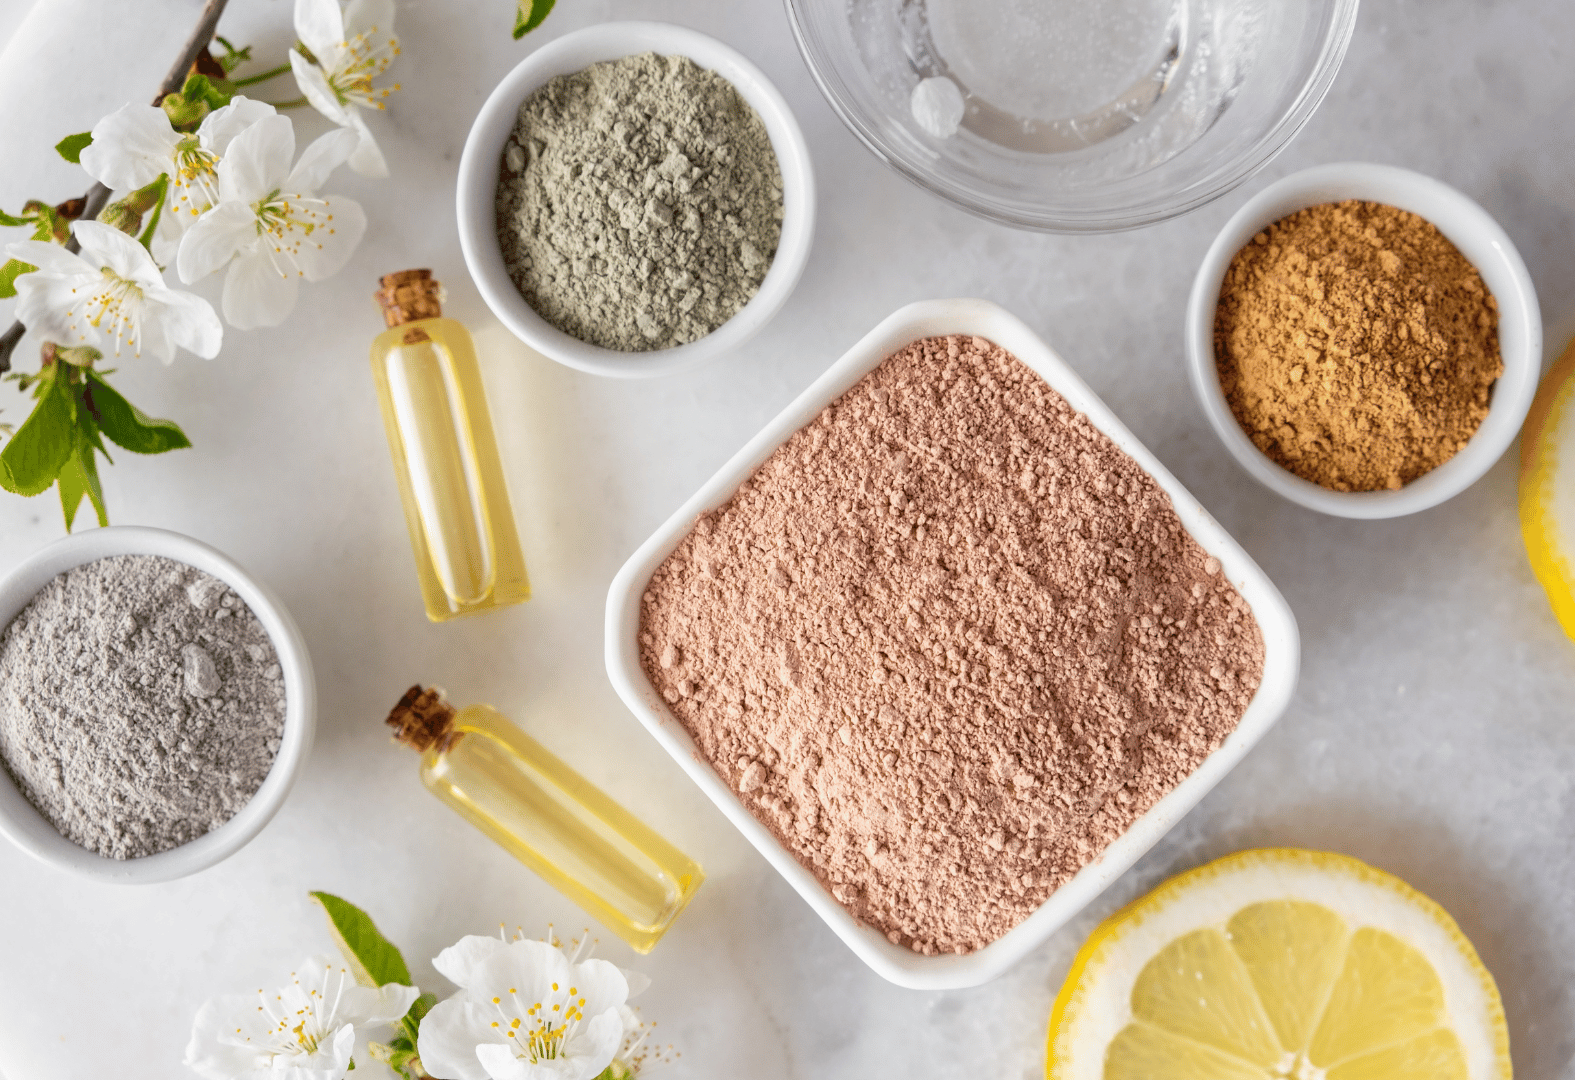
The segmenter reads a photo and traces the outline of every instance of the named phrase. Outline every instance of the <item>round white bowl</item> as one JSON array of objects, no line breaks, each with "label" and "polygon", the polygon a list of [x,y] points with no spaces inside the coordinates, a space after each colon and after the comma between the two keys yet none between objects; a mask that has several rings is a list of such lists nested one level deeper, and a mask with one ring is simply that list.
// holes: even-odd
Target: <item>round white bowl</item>
[{"label": "round white bowl", "polygon": [[[457,190],[458,225],[465,262],[485,302],[508,329],[533,349],[564,365],[593,374],[621,378],[638,378],[669,374],[720,357],[747,341],[777,313],[793,290],[807,262],[813,231],[815,187],[808,149],[795,118],[779,92],[759,69],[732,48],[692,29],[656,22],[614,22],[587,27],[545,45],[520,62],[494,89],[472,125],[460,161]],[[553,327],[526,302],[507,272],[496,233],[495,198],[500,160],[523,100],[534,90],[558,75],[572,74],[592,64],[649,52],[684,56],[727,79],[762,118],[782,172],[784,217],[777,253],[756,295],[734,316],[706,337],[677,347],[643,352],[620,352],[586,343]]]},{"label": "round white bowl", "polygon": [[[854,345],[728,461],[629,558],[608,589],[604,645],[608,676],[622,700],[686,773],[855,954],[881,976],[903,987],[932,990],[971,987],[993,979],[1037,949],[1147,852],[1239,762],[1277,721],[1292,700],[1299,671],[1299,636],[1294,615],[1279,592],[1253,560],[1050,346],[1025,324],[993,303],[975,298],[915,302],[895,312]],[[1265,652],[1261,684],[1235,729],[1214,752],[1027,918],[991,944],[971,954],[924,956],[891,942],[874,927],[859,922],[759,820],[711,766],[645,674],[639,659],[640,598],[652,574],[688,534],[700,514],[726,501],[781,444],[896,351],[918,339],[947,334],[978,335],[1005,348],[1034,371],[1147,472],[1166,493],[1188,534],[1223,566],[1223,572],[1249,604],[1264,636]]]},{"label": "round white bowl", "polygon": [[[1472,199],[1434,178],[1392,166],[1358,163],[1337,163],[1307,169],[1275,182],[1246,203],[1224,226],[1205,256],[1193,284],[1186,317],[1186,350],[1192,387],[1215,432],[1251,477],[1300,506],[1336,516],[1359,519],[1378,519],[1412,514],[1446,501],[1478,480],[1509,447],[1522,425],[1534,397],[1541,365],[1542,331],[1539,307],[1527,268],[1504,230]],[[1259,450],[1237,421],[1220,386],[1212,341],[1218,294],[1232,258],[1259,232],[1279,219],[1310,206],[1351,199],[1384,203],[1417,214],[1435,225],[1477,269],[1499,306],[1499,342],[1505,371],[1493,389],[1489,414],[1464,448],[1442,465],[1395,491],[1337,492],[1294,475]]]},{"label": "round white bowl", "polygon": [[244,807],[221,827],[177,848],[137,859],[117,860],[93,853],[65,838],[29,803],[5,771],[0,768],[0,833],[29,855],[65,871],[106,883],[143,884],[178,879],[215,865],[245,845],[263,828],[283,803],[310,748],[315,728],[316,688],[310,660],[300,632],[280,601],[234,562],[210,546],[172,531],[139,527],[108,527],[70,535],[37,551],[0,580],[0,631],[12,621],[46,583],[67,570],[102,558],[123,555],[159,555],[193,567],[224,582],[240,596],[266,629],[281,666],[286,692],[286,713],[280,749],[263,784]]}]

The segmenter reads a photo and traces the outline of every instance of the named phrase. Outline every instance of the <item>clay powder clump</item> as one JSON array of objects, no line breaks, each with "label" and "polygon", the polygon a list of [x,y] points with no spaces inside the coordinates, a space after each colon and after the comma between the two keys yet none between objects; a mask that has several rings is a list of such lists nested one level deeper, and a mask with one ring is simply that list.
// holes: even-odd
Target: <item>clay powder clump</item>
[{"label": "clay powder clump", "polygon": [[919,340],[886,360],[775,452],[728,501],[705,516],[654,574],[642,599],[642,666],[712,766],[753,812],[856,917],[920,953],[967,952],[990,943],[1020,922],[1200,764],[1233,731],[1260,682],[1263,638],[1247,604],[1181,524],[1165,492],[1132,460],[1016,357],[980,338]]}]

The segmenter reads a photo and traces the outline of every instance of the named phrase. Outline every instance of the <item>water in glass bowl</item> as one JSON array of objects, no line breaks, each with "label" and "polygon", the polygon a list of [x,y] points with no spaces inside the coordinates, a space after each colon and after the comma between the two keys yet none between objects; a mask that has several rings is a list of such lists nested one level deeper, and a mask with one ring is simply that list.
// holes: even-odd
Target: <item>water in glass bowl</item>
[{"label": "water in glass bowl", "polygon": [[842,118],[881,158],[914,181],[972,211],[1013,224],[1050,230],[1093,231],[1136,227],[1172,216],[1215,198],[1267,163],[1310,115],[1332,81],[1354,25],[1357,0],[787,0],[796,37],[822,90]]}]

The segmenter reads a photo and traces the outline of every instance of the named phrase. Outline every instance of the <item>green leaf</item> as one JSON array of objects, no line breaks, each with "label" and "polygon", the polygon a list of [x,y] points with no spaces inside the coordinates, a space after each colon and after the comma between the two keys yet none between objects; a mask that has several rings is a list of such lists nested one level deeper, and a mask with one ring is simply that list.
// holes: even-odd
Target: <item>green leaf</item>
[{"label": "green leaf", "polygon": [[414,1001],[405,1015],[400,1019],[400,1026],[403,1034],[394,1040],[394,1045],[401,1044],[405,1039],[412,1048],[418,1045],[420,1024],[423,1018],[437,1004],[437,996],[432,993],[423,993]]},{"label": "green leaf", "polygon": [[67,531],[71,532],[76,513],[82,499],[87,493],[86,479],[82,472],[75,452],[61,470],[57,478],[57,488]]},{"label": "green leaf", "polygon": [[513,38],[517,40],[541,24],[553,8],[555,0],[518,0],[515,26],[513,32]]},{"label": "green leaf", "polygon": [[180,92],[183,98],[189,102],[200,100],[208,105],[210,109],[218,109],[228,104],[233,94],[217,86],[208,76],[195,73],[188,77]]},{"label": "green leaf", "polygon": [[223,55],[217,58],[227,75],[241,64],[251,59],[252,46],[249,45],[238,49],[226,38],[216,35],[214,40],[218,42],[225,51]]},{"label": "green leaf", "polygon": [[359,981],[370,986],[380,986],[389,983],[412,985],[408,969],[398,949],[382,935],[365,912],[344,900],[328,893],[315,891],[308,894],[324,908],[337,944],[349,962]]},{"label": "green leaf", "polygon": [[35,224],[35,219],[31,217],[12,216],[0,210],[0,226],[18,227],[22,226]]},{"label": "green leaf", "polygon": [[31,414],[0,451],[0,488],[25,496],[33,496],[48,490],[73,453],[75,442],[75,407],[63,380],[58,373],[43,391]]},{"label": "green leaf", "polygon": [[32,220],[35,227],[32,239],[65,244],[70,234],[70,221],[61,217],[54,207],[36,200],[29,200],[24,207],[24,214]]},{"label": "green leaf", "polygon": [[109,522],[95,460],[93,445],[87,433],[79,426],[76,430],[75,445],[72,455],[58,475],[58,489],[67,530],[71,531],[76,513],[83,495],[87,495],[95,509],[99,525],[107,526]]},{"label": "green leaf", "polygon": [[9,259],[0,269],[0,298],[8,298],[16,296],[17,292],[15,285],[16,279],[23,274],[35,271],[38,267],[15,259]]},{"label": "green leaf", "polygon": [[74,164],[80,164],[80,152],[92,143],[93,139],[90,131],[68,136],[56,144],[55,148],[62,158]]},{"label": "green leaf", "polygon": [[154,454],[190,447],[191,443],[182,430],[173,421],[150,418],[108,385],[99,373],[90,369],[84,370],[88,385],[85,389],[85,401],[95,420],[98,428],[112,441],[127,450],[143,454]]}]

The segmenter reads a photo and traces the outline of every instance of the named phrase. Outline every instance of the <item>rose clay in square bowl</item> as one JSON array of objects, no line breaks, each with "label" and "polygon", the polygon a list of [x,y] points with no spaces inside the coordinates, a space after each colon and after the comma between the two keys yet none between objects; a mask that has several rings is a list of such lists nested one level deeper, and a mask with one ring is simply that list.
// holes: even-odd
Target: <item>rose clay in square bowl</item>
[{"label": "rose clay in square bowl", "polygon": [[1014,317],[983,301],[937,301],[902,309],[838,362],[629,561],[609,594],[608,667],[624,699],[735,823],[871,967],[904,986],[968,986],[991,978],[1044,939],[1141,855],[1231,767],[1282,711],[1295,684],[1295,621],[1263,574],[1054,354]]}]

